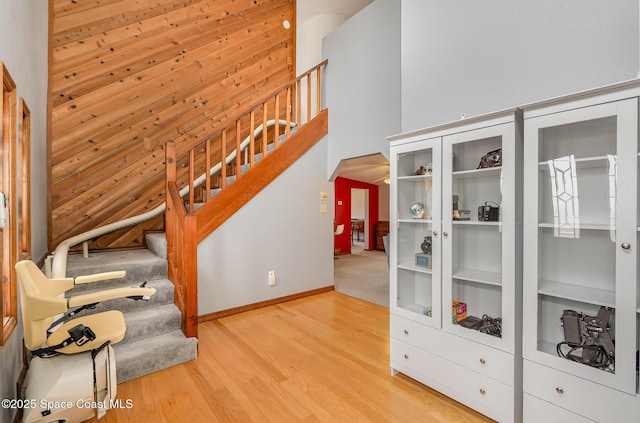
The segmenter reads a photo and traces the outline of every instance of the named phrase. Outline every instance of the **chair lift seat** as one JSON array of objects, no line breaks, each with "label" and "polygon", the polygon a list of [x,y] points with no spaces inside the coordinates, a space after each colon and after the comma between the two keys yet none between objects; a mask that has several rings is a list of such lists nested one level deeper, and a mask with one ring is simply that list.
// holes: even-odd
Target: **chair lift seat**
[{"label": "chair lift seat", "polygon": [[117,310],[111,310],[74,319],[64,324],[47,338],[46,346],[51,346],[59,344],[69,337],[68,330],[79,324],[81,324],[92,329],[96,336],[94,340],[87,342],[81,346],[72,343],[56,351],[65,354],[72,354],[99,348],[103,344],[108,340],[113,344],[120,342],[125,337],[126,327],[123,313]]},{"label": "chair lift seat", "polygon": [[[70,278],[49,279],[31,260],[22,260],[15,265],[19,283],[25,347],[34,354],[24,380],[24,394],[27,399],[36,401],[34,406],[24,410],[23,419],[24,423],[71,422],[87,421],[94,413],[99,420],[111,406],[117,392],[116,365],[112,344],[119,342],[125,337],[126,325],[123,313],[117,309],[86,315],[79,315],[83,310],[93,308],[98,302],[119,298],[129,298],[133,300],[148,300],[156,289],[143,286],[115,288],[67,297],[63,295],[77,285],[124,277],[125,271],[108,272]],[[78,405],[86,403],[91,406]]]},{"label": "chair lift seat", "polygon": [[96,338],[81,345],[74,343],[54,349],[57,353],[74,354],[99,348],[108,340],[112,345],[122,340],[127,329],[122,311],[113,310],[82,316],[73,317],[55,327],[50,327],[58,316],[68,312],[69,307],[80,307],[111,299],[127,297],[131,298],[148,297],[155,293],[155,288],[137,287],[129,287],[110,289],[66,298],[62,295],[77,284],[84,284],[112,278],[120,278],[124,276],[124,272],[113,272],[70,278],[48,279],[32,261],[24,260],[15,265],[20,285],[20,293],[23,321],[25,346],[31,351],[41,351],[61,344],[70,337],[69,330],[79,325],[83,325],[94,333]]}]

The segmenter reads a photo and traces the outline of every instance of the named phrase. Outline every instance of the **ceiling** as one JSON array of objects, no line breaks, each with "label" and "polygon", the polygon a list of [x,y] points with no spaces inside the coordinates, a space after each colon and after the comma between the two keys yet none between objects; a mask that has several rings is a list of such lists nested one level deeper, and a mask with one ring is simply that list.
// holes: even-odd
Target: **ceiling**
[{"label": "ceiling", "polygon": [[372,2],[374,0],[297,0],[296,6],[297,10],[297,25],[301,25],[314,16],[326,14],[340,14],[350,17]]},{"label": "ceiling", "polygon": [[384,184],[383,179],[389,175],[389,162],[387,158],[379,153],[377,154],[348,159],[343,161],[337,176],[350,179],[373,184]]}]

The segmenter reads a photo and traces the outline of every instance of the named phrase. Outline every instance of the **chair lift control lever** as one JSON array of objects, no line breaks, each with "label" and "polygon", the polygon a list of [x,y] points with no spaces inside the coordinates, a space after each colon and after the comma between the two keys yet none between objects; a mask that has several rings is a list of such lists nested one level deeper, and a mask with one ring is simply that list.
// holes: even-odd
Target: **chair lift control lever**
[{"label": "chair lift control lever", "polygon": [[[150,300],[150,296],[146,295],[138,295],[136,296],[129,296],[126,298],[132,299],[136,301],[142,300],[144,301],[148,301]],[[147,284],[147,281],[145,281],[138,287],[143,288],[145,288]]]}]

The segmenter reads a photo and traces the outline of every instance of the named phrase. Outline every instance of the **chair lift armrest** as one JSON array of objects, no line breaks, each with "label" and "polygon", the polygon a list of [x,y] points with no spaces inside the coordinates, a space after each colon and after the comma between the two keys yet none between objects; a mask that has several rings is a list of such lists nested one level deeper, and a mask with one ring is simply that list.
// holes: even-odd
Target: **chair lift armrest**
[{"label": "chair lift armrest", "polygon": [[73,278],[58,278],[54,279],[50,279],[48,284],[41,285],[40,290],[48,295],[54,296],[58,296],[73,288],[74,286],[74,282]]},{"label": "chair lift armrest", "polygon": [[74,281],[75,285],[89,283],[106,280],[124,278],[126,274],[126,271],[113,271],[111,272],[106,272],[89,275],[85,275],[76,277]]},{"label": "chair lift armrest", "polygon": [[68,298],[68,307],[76,307],[84,305],[97,303],[111,299],[122,298],[133,296],[150,296],[156,293],[155,288],[143,288],[133,286],[135,287],[129,287],[117,288],[79,295]]},{"label": "chair lift armrest", "polygon": [[61,297],[51,297],[39,296],[37,297],[31,297],[28,302],[23,303],[23,307],[29,307],[29,309],[31,320],[36,321],[55,316],[67,312],[67,302],[65,298]]}]

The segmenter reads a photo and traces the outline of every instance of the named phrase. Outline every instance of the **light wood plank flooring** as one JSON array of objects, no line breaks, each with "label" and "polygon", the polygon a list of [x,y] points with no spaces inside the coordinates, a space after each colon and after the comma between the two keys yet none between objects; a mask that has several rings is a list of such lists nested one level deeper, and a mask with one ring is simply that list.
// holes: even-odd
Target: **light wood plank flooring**
[{"label": "light wood plank flooring", "polygon": [[132,409],[111,409],[100,422],[275,422],[418,422],[443,423],[460,422],[471,423],[492,421],[403,375],[391,376],[389,364],[389,312],[386,308],[333,291],[208,322],[199,324],[199,356],[197,360],[118,385],[118,399],[131,401]]}]

